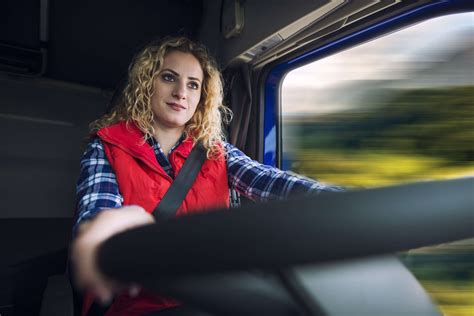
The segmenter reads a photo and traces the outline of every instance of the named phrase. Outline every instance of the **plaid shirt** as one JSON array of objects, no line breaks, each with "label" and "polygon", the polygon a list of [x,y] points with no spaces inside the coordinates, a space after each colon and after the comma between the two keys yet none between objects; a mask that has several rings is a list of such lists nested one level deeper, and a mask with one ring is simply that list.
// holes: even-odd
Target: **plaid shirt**
[{"label": "plaid shirt", "polygon": [[[312,194],[324,191],[342,191],[339,187],[325,185],[316,181],[254,161],[228,142],[223,144],[227,154],[226,158],[229,188],[235,190],[243,196],[252,200],[261,202],[270,200],[285,199],[291,194]],[[105,154],[100,138],[95,138],[88,144],[81,161],[81,168],[76,191],[78,200],[77,219],[75,225],[75,229],[81,221],[91,219],[103,209],[121,207],[123,202],[114,172]],[[153,140],[149,143],[153,147],[158,162],[169,175],[174,178],[174,172],[172,167],[157,141]],[[171,149],[170,153],[183,141],[183,138]]]}]

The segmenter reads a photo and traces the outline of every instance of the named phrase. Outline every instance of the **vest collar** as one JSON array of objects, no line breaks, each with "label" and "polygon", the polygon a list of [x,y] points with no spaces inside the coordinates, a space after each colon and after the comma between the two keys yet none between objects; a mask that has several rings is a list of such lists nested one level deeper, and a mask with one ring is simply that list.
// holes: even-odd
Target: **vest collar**
[{"label": "vest collar", "polygon": [[184,139],[181,144],[180,143],[171,154],[172,156],[175,155],[179,155],[183,157],[183,158],[187,158],[192,150],[194,142],[193,141],[190,137],[188,137]]},{"label": "vest collar", "polygon": [[[165,172],[158,163],[153,149],[151,145],[144,141],[143,134],[141,130],[132,122],[122,122],[100,129],[97,133],[101,139],[118,147],[135,157],[141,160],[155,170],[161,172]],[[193,146],[193,141],[189,136],[172,152],[171,156],[178,155],[186,159],[189,155]]]}]

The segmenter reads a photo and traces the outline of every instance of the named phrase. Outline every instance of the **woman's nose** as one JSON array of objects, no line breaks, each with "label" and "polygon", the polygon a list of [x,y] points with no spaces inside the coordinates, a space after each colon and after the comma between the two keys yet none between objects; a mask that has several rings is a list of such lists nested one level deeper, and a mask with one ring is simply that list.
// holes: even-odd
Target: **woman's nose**
[{"label": "woman's nose", "polygon": [[173,96],[179,99],[185,99],[186,97],[186,92],[185,85],[181,83],[177,82],[175,86],[174,87],[173,92]]}]

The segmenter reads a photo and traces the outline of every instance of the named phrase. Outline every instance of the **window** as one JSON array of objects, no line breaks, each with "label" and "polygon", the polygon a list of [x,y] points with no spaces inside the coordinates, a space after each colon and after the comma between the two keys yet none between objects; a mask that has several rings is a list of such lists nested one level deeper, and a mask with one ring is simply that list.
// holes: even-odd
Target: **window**
[{"label": "window", "polygon": [[[292,71],[286,76],[282,86],[282,167],[325,182],[351,187],[376,187],[416,181],[447,179],[474,175],[474,12],[441,17],[418,24],[317,61]],[[450,315],[464,315],[474,308],[474,293],[472,289],[474,282],[473,239],[453,244],[409,252],[406,263],[439,304],[442,310]]]}]

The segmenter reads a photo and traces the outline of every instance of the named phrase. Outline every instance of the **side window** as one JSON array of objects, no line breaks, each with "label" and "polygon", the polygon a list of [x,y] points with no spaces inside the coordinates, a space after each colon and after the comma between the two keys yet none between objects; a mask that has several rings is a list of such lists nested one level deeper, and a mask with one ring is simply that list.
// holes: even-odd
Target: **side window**
[{"label": "side window", "polygon": [[[291,72],[286,76],[282,86],[282,167],[316,179],[348,187],[366,188],[418,181],[447,179],[474,175],[474,13],[464,13],[432,19],[314,62]],[[474,241],[468,240],[453,244],[408,252],[406,263],[447,315],[457,315],[474,310],[473,274],[474,264],[472,260]]]}]

